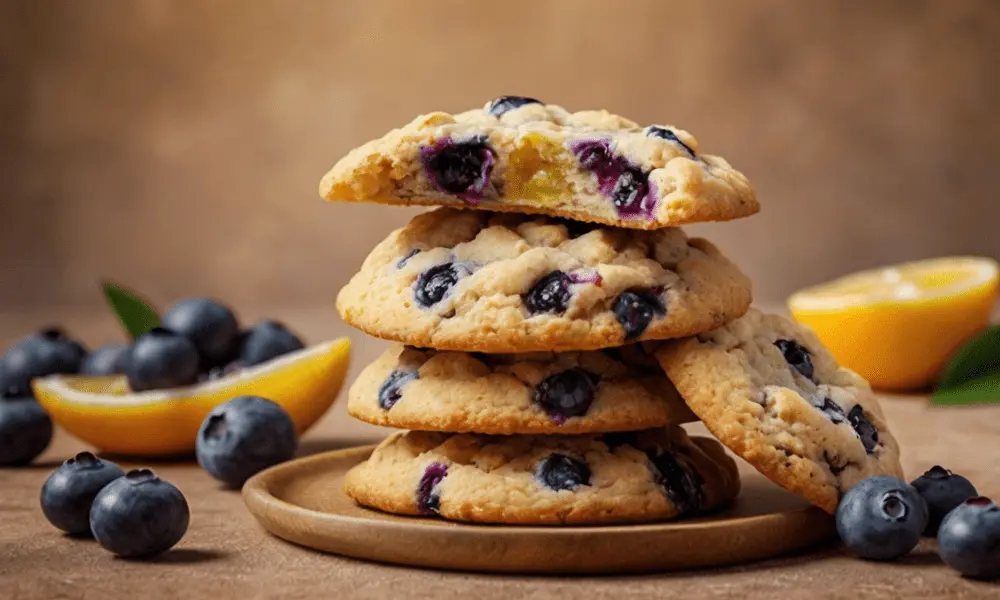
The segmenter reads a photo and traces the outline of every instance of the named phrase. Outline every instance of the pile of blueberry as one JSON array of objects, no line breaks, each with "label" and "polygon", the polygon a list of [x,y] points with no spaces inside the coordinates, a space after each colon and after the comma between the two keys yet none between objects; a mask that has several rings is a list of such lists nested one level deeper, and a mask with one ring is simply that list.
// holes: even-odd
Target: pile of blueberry
[{"label": "pile of blueberry", "polygon": [[[44,515],[53,526],[73,536],[92,535],[104,548],[121,557],[142,558],[162,554],[178,543],[186,533],[190,516],[189,507],[183,495],[174,485],[160,478],[149,469],[133,469],[126,473],[118,464],[99,458],[90,452],[81,452],[63,463],[47,480],[41,489],[41,505]],[[292,458],[299,443],[292,418],[278,405],[262,397],[245,396],[235,398],[215,408],[205,419],[200,429],[197,442],[198,463],[215,478],[237,489],[251,476],[264,469]]]},{"label": "pile of blueberry", "polygon": [[161,554],[177,544],[187,531],[190,513],[185,497],[174,485],[157,477],[150,469],[135,469],[125,473],[117,464],[103,460],[88,452],[82,452],[61,465],[46,481],[41,490],[41,505],[44,514],[51,524],[68,534],[76,536],[92,535],[103,547],[117,555],[128,558],[141,558]]},{"label": "pile of blueberry", "polygon": [[178,387],[217,378],[270,360],[303,348],[303,342],[282,324],[272,320],[264,320],[243,331],[232,311],[221,303],[207,298],[190,298],[178,302],[163,316],[161,326],[142,335],[131,345],[118,343],[105,345],[89,353],[79,341],[71,339],[59,328],[48,328],[29,336],[8,349],[0,358],[0,466],[27,465],[49,445],[52,435],[52,422],[34,397],[31,385],[32,379],[58,374],[108,375],[125,374],[133,391]]},{"label": "pile of blueberry", "polygon": [[125,373],[133,391],[179,387],[220,377],[270,360],[302,348],[302,341],[280,323],[272,320],[263,320],[248,330],[242,332],[233,311],[222,304],[207,298],[192,298],[178,302],[161,318],[161,325],[140,336],[131,348],[119,349],[119,357],[116,361],[108,360],[104,374]]},{"label": "pile of blueberry", "polygon": [[936,465],[910,484],[892,476],[878,475],[859,482],[844,495],[837,510],[836,521],[839,535],[848,548],[860,557],[871,560],[891,560],[902,557],[914,549],[922,536],[937,537],[939,554],[946,564],[968,577],[990,580],[1000,578],[1000,507],[990,499],[979,496],[975,487],[965,478]]}]

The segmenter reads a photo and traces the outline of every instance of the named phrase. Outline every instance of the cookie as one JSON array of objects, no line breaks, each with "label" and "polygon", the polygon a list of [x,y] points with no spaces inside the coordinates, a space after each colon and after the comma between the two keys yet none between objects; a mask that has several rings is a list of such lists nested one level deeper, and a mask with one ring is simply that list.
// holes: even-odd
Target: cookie
[{"label": "cookie", "polygon": [[472,522],[541,525],[648,522],[702,514],[722,507],[738,494],[740,486],[736,465],[717,441],[706,438],[689,438],[682,429],[675,427],[638,432],[568,436],[527,435],[499,436],[410,431],[393,434],[376,448],[370,459],[349,471],[343,484],[346,494],[362,505],[404,515],[438,515],[446,519]]},{"label": "cookie", "polygon": [[689,239],[680,228],[645,231],[603,227],[537,216],[441,208],[418,216],[376,246],[359,271],[339,293],[336,306],[345,322],[374,336],[414,346],[459,351],[507,353],[512,352],[590,350],[618,346],[633,341],[681,337],[709,330],[743,314],[751,302],[751,284],[746,276],[705,239]]},{"label": "cookie", "polygon": [[363,370],[350,389],[348,411],[353,417],[372,424],[403,429],[490,434],[576,434],[637,430],[691,422],[696,419],[653,359],[640,345],[590,352],[499,354],[473,354],[435,351],[396,345]]},{"label": "cookie", "polygon": [[636,229],[653,229],[707,221],[722,221],[754,215],[760,207],[748,179],[721,157],[701,153],[696,138],[675,126],[643,126],[603,110],[571,113],[561,107],[519,97],[500,97],[482,108],[453,115],[439,112],[419,116],[410,123],[356,149],[340,160],[322,179],[319,192],[326,200],[411,205],[446,205],[549,215]]},{"label": "cookie", "polygon": [[902,477],[898,447],[877,400],[865,380],[839,364],[810,329],[783,318],[751,309],[746,315],[714,331],[665,344],[655,354],[663,368],[696,415],[719,440],[775,482],[833,514],[843,493],[856,483],[877,473]]}]

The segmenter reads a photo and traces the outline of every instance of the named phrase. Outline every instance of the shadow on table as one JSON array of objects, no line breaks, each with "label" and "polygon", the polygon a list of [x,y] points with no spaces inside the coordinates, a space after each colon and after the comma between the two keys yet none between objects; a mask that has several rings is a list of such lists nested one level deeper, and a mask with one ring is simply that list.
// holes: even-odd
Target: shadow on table
[{"label": "shadow on table", "polygon": [[226,559],[231,553],[213,550],[206,550],[194,548],[176,548],[158,556],[146,559],[118,559],[130,562],[139,562],[166,565],[170,564],[185,565],[197,564]]}]

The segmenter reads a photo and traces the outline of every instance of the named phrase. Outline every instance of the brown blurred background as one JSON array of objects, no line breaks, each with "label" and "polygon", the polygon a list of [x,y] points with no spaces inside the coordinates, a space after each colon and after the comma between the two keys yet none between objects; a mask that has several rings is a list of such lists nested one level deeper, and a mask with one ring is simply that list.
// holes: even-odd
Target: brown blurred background
[{"label": "brown blurred background", "polygon": [[781,301],[791,290],[863,267],[948,253],[1000,254],[1000,4],[991,0],[830,2],[641,0],[369,1],[256,0],[88,2],[27,0],[0,4],[2,191],[0,198],[0,309],[101,306],[95,280],[113,277],[164,303],[186,295],[205,294],[262,310],[313,305],[332,312],[332,298],[374,244],[417,211],[391,207],[325,204],[315,191],[321,175],[347,150],[425,111],[473,108],[500,94],[530,95],[574,109],[603,107],[644,123],[674,123],[696,134],[704,150],[723,155],[751,178],[764,207],[754,219],[691,228],[714,239],[753,276],[759,301]]}]

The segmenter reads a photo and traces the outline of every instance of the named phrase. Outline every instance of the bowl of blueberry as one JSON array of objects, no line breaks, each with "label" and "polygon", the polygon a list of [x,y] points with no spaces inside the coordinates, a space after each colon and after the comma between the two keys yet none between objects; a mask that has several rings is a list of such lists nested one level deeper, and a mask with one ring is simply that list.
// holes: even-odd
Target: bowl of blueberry
[{"label": "bowl of blueberry", "polygon": [[0,466],[27,464],[45,449],[52,435],[53,423],[102,452],[141,457],[193,454],[199,429],[214,408],[240,395],[268,398],[289,414],[299,436],[323,416],[335,400],[345,379],[350,353],[350,342],[346,337],[306,347],[300,337],[279,321],[266,319],[244,328],[230,307],[210,298],[189,298],[180,301],[141,330],[126,326],[134,336],[129,343],[109,343],[91,351],[58,327],[50,327],[25,337],[0,355]]}]

